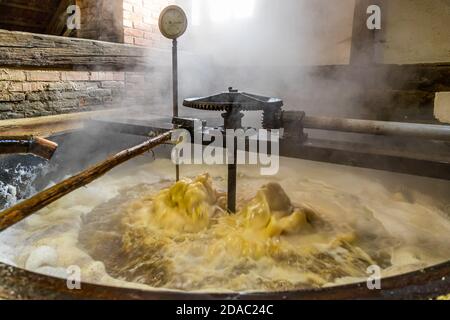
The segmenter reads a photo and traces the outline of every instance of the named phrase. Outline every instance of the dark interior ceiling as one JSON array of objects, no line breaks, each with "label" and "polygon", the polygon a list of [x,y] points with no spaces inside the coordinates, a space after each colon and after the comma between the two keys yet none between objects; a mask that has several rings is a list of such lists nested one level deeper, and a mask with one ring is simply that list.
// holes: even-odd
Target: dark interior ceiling
[{"label": "dark interior ceiling", "polygon": [[4,29],[16,31],[23,31],[37,33],[53,33],[48,31],[49,26],[54,18],[54,17],[57,12],[61,2],[65,0],[0,0],[0,29]]}]

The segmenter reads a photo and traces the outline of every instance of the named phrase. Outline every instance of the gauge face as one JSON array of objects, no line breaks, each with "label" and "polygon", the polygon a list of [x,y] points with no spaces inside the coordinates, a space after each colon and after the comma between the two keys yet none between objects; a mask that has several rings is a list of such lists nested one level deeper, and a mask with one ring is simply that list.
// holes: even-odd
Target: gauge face
[{"label": "gauge face", "polygon": [[187,24],[188,24],[186,15],[184,11],[180,7],[176,6],[169,6],[163,10],[160,16],[159,21],[159,27],[162,34],[167,38],[171,39],[175,39],[183,35],[187,28]]}]

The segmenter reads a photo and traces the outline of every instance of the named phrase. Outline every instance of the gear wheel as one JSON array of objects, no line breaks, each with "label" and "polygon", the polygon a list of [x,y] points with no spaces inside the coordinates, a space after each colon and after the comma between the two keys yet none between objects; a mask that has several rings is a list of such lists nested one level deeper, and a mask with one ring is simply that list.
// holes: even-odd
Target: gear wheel
[{"label": "gear wheel", "polygon": [[238,91],[230,87],[227,92],[224,92],[213,96],[196,98],[184,99],[183,106],[195,109],[209,111],[217,111],[230,112],[238,110],[239,111],[264,111],[271,108],[280,109],[283,105],[283,101],[280,99],[261,96]]}]

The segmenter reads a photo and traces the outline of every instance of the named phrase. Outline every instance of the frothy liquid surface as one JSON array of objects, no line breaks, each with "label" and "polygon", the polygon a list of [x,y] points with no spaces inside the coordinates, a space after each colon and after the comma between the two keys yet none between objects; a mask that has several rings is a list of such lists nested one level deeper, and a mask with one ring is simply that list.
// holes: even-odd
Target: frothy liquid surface
[{"label": "frothy liquid surface", "polygon": [[[230,215],[224,211],[225,196],[220,190],[225,190],[226,169],[219,167],[181,167],[186,180],[175,185],[169,180],[173,175],[173,165],[168,161],[159,160],[152,164],[140,165],[115,172],[59,201],[0,236],[4,248],[9,244],[16,243],[15,255],[6,258],[19,266],[43,273],[65,276],[66,268],[75,264],[81,268],[83,281],[129,286],[138,286],[186,290],[224,291],[285,290],[327,286],[367,279],[367,266],[376,264],[382,268],[384,276],[415,270],[448,260],[450,256],[450,223],[445,211],[445,199],[437,200],[396,180],[387,187],[382,175],[288,159],[283,159],[281,173],[275,177],[259,177],[257,168],[241,167],[238,182],[238,214]],[[432,181],[433,186],[446,192],[450,190],[449,183]]]}]

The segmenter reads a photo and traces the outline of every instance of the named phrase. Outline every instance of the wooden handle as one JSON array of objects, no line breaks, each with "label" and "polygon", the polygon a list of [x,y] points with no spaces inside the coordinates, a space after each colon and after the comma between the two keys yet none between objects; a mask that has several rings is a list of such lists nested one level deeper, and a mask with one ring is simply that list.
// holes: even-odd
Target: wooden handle
[{"label": "wooden handle", "polygon": [[0,137],[0,154],[33,154],[48,160],[50,160],[55,152],[58,146],[57,144],[49,140],[37,137],[29,136],[7,136],[3,137]]},{"label": "wooden handle", "polygon": [[43,138],[36,137],[32,142],[29,149],[29,153],[39,156],[45,159],[50,160],[53,156],[55,152],[58,147],[58,144]]}]

